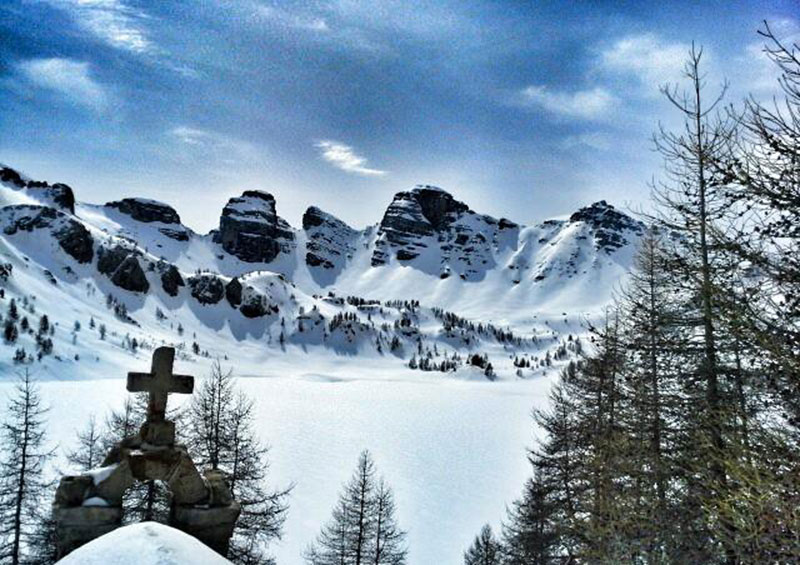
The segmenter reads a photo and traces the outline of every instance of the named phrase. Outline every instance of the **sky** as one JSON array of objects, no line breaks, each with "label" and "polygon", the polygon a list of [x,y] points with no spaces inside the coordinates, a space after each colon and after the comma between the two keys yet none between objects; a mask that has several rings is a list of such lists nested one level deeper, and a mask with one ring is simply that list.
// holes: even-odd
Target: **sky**
[{"label": "sky", "polygon": [[736,105],[748,94],[768,98],[776,87],[776,72],[764,55],[757,31],[765,19],[782,38],[800,38],[800,9],[795,0],[767,2],[706,1],[702,2],[589,1],[579,2],[369,1],[270,2],[255,0],[23,0],[1,0],[0,5],[0,161],[36,179],[70,183],[80,200],[99,203],[130,196],[152,197],[175,206],[185,223],[201,233],[216,227],[225,201],[247,189],[265,189],[277,198],[278,213],[297,227],[307,206],[316,205],[359,228],[376,223],[395,193],[423,183],[440,186],[478,211],[525,224],[565,214],[601,198],[632,211],[647,206],[650,181],[660,173],[660,160],[653,150],[652,135],[660,122],[671,128],[680,125],[658,87],[681,80],[681,68],[692,40],[703,46],[709,93],[715,92],[724,79],[730,82],[726,100]]}]

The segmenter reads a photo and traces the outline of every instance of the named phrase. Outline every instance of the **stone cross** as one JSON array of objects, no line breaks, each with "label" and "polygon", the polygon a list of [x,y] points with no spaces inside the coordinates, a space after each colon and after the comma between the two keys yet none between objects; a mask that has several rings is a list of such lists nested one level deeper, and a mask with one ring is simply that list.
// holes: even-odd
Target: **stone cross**
[{"label": "stone cross", "polygon": [[175,349],[170,347],[160,347],[155,350],[152,360],[152,365],[150,373],[143,373],[129,372],[127,378],[127,390],[131,392],[149,392],[147,423],[165,422],[168,393],[191,394],[193,390],[194,378],[188,375],[179,375],[173,374],[173,368]]}]

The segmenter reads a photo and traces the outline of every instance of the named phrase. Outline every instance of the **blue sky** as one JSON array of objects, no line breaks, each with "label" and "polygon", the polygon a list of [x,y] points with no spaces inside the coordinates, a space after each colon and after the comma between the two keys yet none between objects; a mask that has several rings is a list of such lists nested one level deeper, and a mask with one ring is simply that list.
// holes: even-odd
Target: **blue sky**
[{"label": "blue sky", "polygon": [[254,0],[156,1],[114,0],[4,0],[0,6],[0,160],[36,178],[71,183],[82,201],[101,202],[132,195],[161,199],[175,206],[186,223],[201,232],[215,227],[224,201],[245,189],[260,188],[276,195],[279,213],[298,226],[305,207],[316,204],[358,227],[377,222],[394,193],[420,183],[440,185],[477,210],[525,223],[571,212],[580,205],[601,199],[635,208],[648,202],[648,182],[660,171],[650,138],[659,121],[673,124],[669,106],[658,93],[658,85],[679,79],[683,59],[692,39],[705,46],[711,88],[726,77],[731,83],[728,100],[736,103],[748,92],[767,97],[774,88],[774,71],[762,54],[756,30],[766,18],[783,38],[798,38],[800,11],[795,1],[757,2],[451,2],[271,2]]}]

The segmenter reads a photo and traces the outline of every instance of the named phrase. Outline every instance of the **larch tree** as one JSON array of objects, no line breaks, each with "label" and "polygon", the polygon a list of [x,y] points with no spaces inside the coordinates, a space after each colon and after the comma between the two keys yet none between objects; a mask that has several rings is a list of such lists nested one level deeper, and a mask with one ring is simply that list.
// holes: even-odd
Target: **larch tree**
[{"label": "larch tree", "polygon": [[49,518],[46,511],[48,499],[52,494],[53,483],[46,479],[46,467],[55,452],[48,448],[45,429],[47,409],[43,404],[39,390],[27,370],[20,378],[8,403],[2,425],[0,444],[0,530],[0,561],[16,565],[27,561],[30,554],[40,541],[37,536],[42,532],[41,523]]},{"label": "larch tree", "polygon": [[274,562],[267,552],[268,543],[280,538],[288,507],[286,501],[290,488],[279,491],[269,490],[266,483],[268,471],[268,449],[262,445],[255,433],[255,407],[253,401],[237,388],[231,371],[225,371],[217,361],[212,366],[211,374],[201,384],[193,396],[188,412],[188,445],[198,466],[221,471],[225,474],[233,496],[240,503],[242,510],[235,527],[227,557],[236,563],[252,565]]},{"label": "larch tree", "polygon": [[502,565],[502,547],[492,531],[491,527],[488,524],[483,526],[480,532],[476,537],[472,545],[464,552],[464,565]]},{"label": "larch tree", "polygon": [[331,519],[322,529],[315,543],[306,550],[305,557],[309,565],[404,565],[406,558],[405,535],[395,523],[393,498],[391,491],[384,481],[377,479],[374,463],[369,452],[365,450],[361,453],[356,471],[345,487],[332,513]]}]

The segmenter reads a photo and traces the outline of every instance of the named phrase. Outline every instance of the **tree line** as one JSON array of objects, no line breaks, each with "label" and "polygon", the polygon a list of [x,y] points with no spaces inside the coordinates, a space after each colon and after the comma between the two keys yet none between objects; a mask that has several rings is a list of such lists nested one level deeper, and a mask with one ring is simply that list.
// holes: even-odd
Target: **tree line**
[{"label": "tree line", "polygon": [[666,86],[661,90],[684,121],[678,131],[658,130],[654,141],[665,162],[664,180],[652,186],[656,204],[627,285],[594,332],[594,350],[564,370],[551,392],[549,408],[535,412],[535,422],[547,437],[528,453],[533,472],[508,514],[499,536],[486,525],[463,556],[466,565],[520,565],[562,563],[722,564],[793,563],[800,561],[800,250],[800,48],[782,43],[766,25],[760,32],[766,43],[766,52],[780,70],[782,96],[767,105],[752,97],[740,108],[723,105],[723,90],[709,99],[704,77],[702,49],[692,47],[685,67],[686,89]]}]

